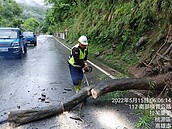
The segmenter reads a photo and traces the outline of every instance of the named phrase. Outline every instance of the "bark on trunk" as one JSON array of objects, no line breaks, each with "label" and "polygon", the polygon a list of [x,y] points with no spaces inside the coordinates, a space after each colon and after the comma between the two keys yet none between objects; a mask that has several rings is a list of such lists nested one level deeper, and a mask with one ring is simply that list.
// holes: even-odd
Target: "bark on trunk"
[{"label": "bark on trunk", "polygon": [[48,118],[52,116],[58,115],[62,113],[64,112],[62,111],[67,111],[78,105],[78,104],[82,102],[90,96],[91,96],[90,91],[92,87],[84,87],[79,93],[74,95],[69,99],[63,103],[59,103],[56,105],[52,105],[45,107],[44,107],[37,109],[26,110],[12,111],[8,113],[8,121],[14,123],[16,127],[17,126],[24,124],[25,124],[39,120],[43,119],[44,118]]},{"label": "bark on trunk", "polygon": [[104,94],[110,92],[119,90],[123,91],[124,90],[161,90],[163,89],[165,85],[172,85],[172,72],[168,73],[164,75],[161,75],[156,77],[148,78],[131,78],[119,79],[115,79],[111,80],[103,81],[100,83],[95,87],[91,89],[91,93],[93,97],[95,99]]},{"label": "bark on trunk", "polygon": [[61,114],[63,111],[67,111],[78,105],[78,104],[82,102],[90,96],[92,95],[94,99],[106,93],[119,90],[135,90],[133,89],[142,90],[159,90],[163,89],[165,85],[171,86],[172,84],[172,72],[169,73],[164,75],[162,75],[158,77],[138,79],[140,78],[130,78],[118,79],[114,79],[106,81],[103,81],[96,86],[92,86],[83,88],[78,94],[76,94],[70,98],[66,101],[62,103],[60,103],[54,106],[52,105],[47,107],[43,107],[39,109],[24,110],[23,112],[22,110],[16,111],[12,111],[8,113],[8,121],[14,123],[18,125],[24,124],[35,121],[45,118],[51,117],[52,116]]},{"label": "bark on trunk", "polygon": [[64,111],[67,111],[78,105],[80,103],[87,99],[90,95],[91,97],[91,92],[90,92],[93,87],[94,86],[89,86],[91,87],[86,87],[79,91],[78,94],[73,95],[73,96],[63,103],[64,109]]},{"label": "bark on trunk", "polygon": [[44,118],[46,118],[56,115],[63,113],[63,107],[62,103],[57,104],[59,105],[53,105],[45,107],[44,107],[37,109],[26,110],[12,111],[8,113],[8,121],[14,123],[16,127],[17,126],[28,123],[43,119]]}]

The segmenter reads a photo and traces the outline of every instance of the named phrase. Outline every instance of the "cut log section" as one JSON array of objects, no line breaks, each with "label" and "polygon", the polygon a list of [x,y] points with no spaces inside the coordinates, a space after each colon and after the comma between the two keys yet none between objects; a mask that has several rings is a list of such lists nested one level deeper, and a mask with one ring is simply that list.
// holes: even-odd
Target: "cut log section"
[{"label": "cut log section", "polygon": [[94,99],[100,96],[109,92],[120,90],[160,90],[164,88],[164,86],[168,86],[172,87],[172,72],[169,73],[157,77],[149,78],[130,78],[118,79],[114,79],[106,81],[103,81],[96,86],[85,87],[76,94],[64,102],[54,106],[43,107],[39,109],[26,110],[12,111],[8,113],[8,121],[17,124],[15,125],[20,125],[46,118],[63,113],[63,111],[68,111],[82,102],[92,95]]},{"label": "cut log section", "polygon": [[28,123],[43,119],[44,118],[46,118],[56,115],[63,113],[64,109],[62,103],[57,104],[59,105],[52,105],[45,107],[40,108],[38,109],[22,110],[16,111],[12,111],[8,113],[8,121],[14,123],[16,127],[17,126]]},{"label": "cut log section", "polygon": [[65,111],[71,110],[72,108],[76,106],[80,103],[82,102],[89,97],[91,92],[90,91],[92,87],[86,87],[81,90],[80,91],[79,93],[74,95],[69,99],[63,103],[59,103],[55,105],[51,105],[46,107],[43,107],[38,109],[24,110],[12,111],[8,113],[8,122],[14,123],[16,127],[20,125],[25,124],[39,120],[43,119],[44,118],[48,118],[52,116],[58,115],[64,112]]}]

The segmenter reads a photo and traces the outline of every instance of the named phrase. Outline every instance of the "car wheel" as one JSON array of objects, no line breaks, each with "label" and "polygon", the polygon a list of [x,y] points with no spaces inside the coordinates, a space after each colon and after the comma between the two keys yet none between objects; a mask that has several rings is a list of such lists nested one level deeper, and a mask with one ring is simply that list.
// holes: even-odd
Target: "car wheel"
[{"label": "car wheel", "polygon": [[27,47],[25,45],[24,50],[25,55],[27,52]]},{"label": "car wheel", "polygon": [[21,59],[23,56],[23,49],[21,49],[20,53],[16,55],[17,59]]},{"label": "car wheel", "polygon": [[37,46],[37,42],[36,43],[35,41],[34,46]]},{"label": "car wheel", "polygon": [[20,53],[16,56],[17,59],[21,59],[23,57],[23,53],[22,52]]}]

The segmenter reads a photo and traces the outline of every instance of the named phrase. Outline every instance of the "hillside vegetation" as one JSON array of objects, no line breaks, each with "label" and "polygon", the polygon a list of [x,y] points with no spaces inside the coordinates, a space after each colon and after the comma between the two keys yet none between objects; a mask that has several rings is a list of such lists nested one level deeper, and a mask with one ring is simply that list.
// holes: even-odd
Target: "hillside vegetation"
[{"label": "hillside vegetation", "polygon": [[26,4],[27,5],[22,4],[18,4],[23,8],[23,12],[22,15],[23,19],[32,18],[30,17],[38,19],[40,21],[42,21],[44,19],[47,8],[45,7],[40,7],[30,6]]},{"label": "hillside vegetation", "polygon": [[11,26],[20,27],[20,25],[22,22],[23,21],[19,18],[22,12],[22,10],[18,4],[13,0],[0,0],[0,27]]},{"label": "hillside vegetation", "polygon": [[40,32],[40,28],[44,25],[41,24],[43,24],[43,20],[44,20],[47,9],[46,7],[41,6],[35,7],[37,6],[31,6],[27,4],[23,5],[25,4],[19,4],[23,11],[21,15],[21,17],[23,21],[21,25],[21,29],[24,31],[32,31],[36,33],[39,33]]},{"label": "hillside vegetation", "polygon": [[52,16],[53,13],[54,18],[48,19],[52,23],[49,27],[49,32],[62,31],[67,27],[69,31],[68,39],[75,43],[80,35],[84,35],[88,36],[89,41],[89,45],[90,55],[94,57],[96,52],[97,58],[112,67],[125,73],[128,73],[128,69],[130,66],[137,65],[139,67],[146,67],[150,69],[143,71],[148,71],[152,74],[155,74],[165,72],[164,67],[168,61],[168,71],[170,70],[172,54],[171,49],[172,33],[171,29],[172,19],[172,0],[111,0],[107,1],[101,0],[96,0],[92,1],[86,0],[78,0],[72,3],[70,0],[61,0],[61,2],[57,2],[53,0],[48,0],[49,2],[54,4],[53,8],[49,11],[47,16]]},{"label": "hillside vegetation", "polygon": [[43,25],[43,20],[45,17],[46,9],[48,8],[44,7],[38,7],[30,6],[26,4],[19,4],[14,0],[0,0],[0,27],[17,27],[21,29],[23,31],[32,31],[36,33],[40,33],[39,32]]}]

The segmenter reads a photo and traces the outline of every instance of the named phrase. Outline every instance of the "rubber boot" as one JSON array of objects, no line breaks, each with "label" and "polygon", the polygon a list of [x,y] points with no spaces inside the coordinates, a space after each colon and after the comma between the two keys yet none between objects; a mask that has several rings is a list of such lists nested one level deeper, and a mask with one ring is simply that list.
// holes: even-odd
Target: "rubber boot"
[{"label": "rubber boot", "polygon": [[81,88],[81,86],[80,85],[76,85],[75,88],[76,93],[78,93]]},{"label": "rubber boot", "polygon": [[79,81],[79,84],[75,86],[75,90],[77,94],[81,88],[81,82],[83,81]]}]

